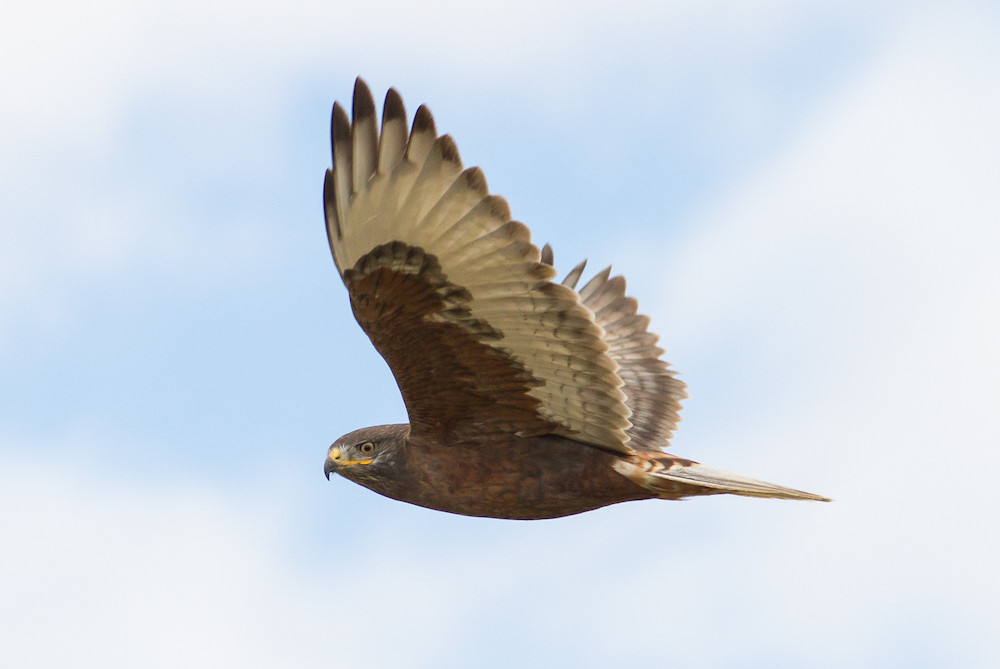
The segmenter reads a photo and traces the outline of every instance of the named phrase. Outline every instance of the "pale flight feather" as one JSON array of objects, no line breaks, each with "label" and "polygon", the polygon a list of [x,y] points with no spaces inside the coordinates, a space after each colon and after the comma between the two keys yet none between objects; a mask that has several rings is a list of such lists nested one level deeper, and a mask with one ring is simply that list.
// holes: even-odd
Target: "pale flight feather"
[{"label": "pale flight feather", "polygon": [[[539,383],[526,392],[540,401],[539,414],[556,425],[554,433],[614,451],[628,453],[631,412],[616,360],[609,355],[604,330],[573,289],[551,281],[556,271],[541,262],[540,250],[530,243],[528,228],[511,220],[505,200],[489,194],[479,168],[464,170],[453,141],[447,135],[438,137],[430,114],[422,107],[415,116],[412,132],[406,135],[403,105],[393,90],[387,97],[381,136],[375,129],[374,106],[366,86],[359,80],[356,86],[352,125],[342,107],[335,105],[332,127],[335,169],[327,173],[326,202],[328,232],[335,261],[342,275],[375,247],[398,240],[436,257],[449,282],[468,291],[470,316],[486,323],[504,336],[491,344],[528,370]],[[435,318],[450,318],[447,310],[434,314]]]}]

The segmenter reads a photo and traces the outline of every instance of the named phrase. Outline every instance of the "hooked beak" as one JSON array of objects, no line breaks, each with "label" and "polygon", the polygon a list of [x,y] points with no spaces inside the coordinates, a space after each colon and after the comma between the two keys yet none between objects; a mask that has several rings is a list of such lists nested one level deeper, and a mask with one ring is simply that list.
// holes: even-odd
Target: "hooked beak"
[{"label": "hooked beak", "polygon": [[328,481],[332,472],[336,472],[340,467],[347,467],[355,465],[369,465],[373,460],[372,458],[359,460],[347,460],[343,458],[339,448],[331,448],[325,463],[324,472]]},{"label": "hooked beak", "polygon": [[328,456],[325,462],[324,469],[325,476],[329,481],[331,473],[336,471],[340,463],[341,457],[341,452],[339,448],[331,448],[329,451]]}]

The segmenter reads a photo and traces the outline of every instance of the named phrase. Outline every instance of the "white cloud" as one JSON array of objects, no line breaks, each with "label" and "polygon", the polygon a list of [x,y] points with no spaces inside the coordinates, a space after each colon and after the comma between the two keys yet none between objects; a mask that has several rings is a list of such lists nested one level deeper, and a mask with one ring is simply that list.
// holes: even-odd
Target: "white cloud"
[{"label": "white cloud", "polygon": [[[461,99],[477,98],[477,90],[498,88],[525,95],[556,119],[568,107],[592,104],[588,81],[595,71],[607,73],[608,51],[619,53],[625,40],[638,58],[675,77],[719,51],[713,44],[749,50],[784,33],[802,17],[834,10],[822,3],[804,11],[787,2],[737,3],[675,3],[655,7],[639,2],[608,12],[603,3],[508,3],[502,6],[451,2],[307,3],[279,6],[225,2],[126,3],[104,0],[83,6],[61,2],[23,3],[7,14],[0,28],[0,76],[11,93],[0,102],[0,176],[7,192],[0,259],[0,333],[70,326],[79,313],[82,291],[105,291],[111,284],[144,286],[164,266],[183,283],[192,272],[204,279],[207,258],[216,258],[224,276],[228,266],[261,267],[265,251],[278,243],[264,227],[231,212],[232,221],[203,205],[204,195],[188,181],[200,178],[207,192],[228,174],[246,190],[232,189],[234,199],[256,194],[289,170],[275,144],[287,140],[289,97],[298,81],[331,68],[338,69],[339,92],[346,93],[353,73],[370,75],[374,88],[427,79]],[[211,227],[221,220],[234,224],[220,233]]]},{"label": "white cloud", "polygon": [[25,93],[5,100],[3,121],[49,134],[53,122],[89,130],[131,91],[143,84],[176,86],[212,97],[226,74],[243,73],[236,82],[230,79],[221,90],[272,82],[276,73],[336,60],[349,69],[364,66],[421,72],[446,79],[488,73],[491,81],[508,78],[537,85],[557,71],[576,78],[580,60],[597,60],[607,46],[647,49],[654,46],[662,58],[691,51],[706,39],[722,41],[731,48],[746,41],[773,40],[803,16],[841,15],[850,11],[855,21],[883,15],[891,4],[816,2],[805,7],[789,1],[737,2],[730,1],[657,3],[625,2],[610,13],[602,2],[510,2],[499,5],[473,5],[452,0],[441,0],[416,5],[399,0],[362,3],[299,2],[281,6],[224,1],[133,4],[116,0],[103,0],[83,6],[55,0],[16,7],[0,29],[0,39],[10,57],[3,59],[1,72],[13,89]]},{"label": "white cloud", "polygon": [[252,642],[260,633],[257,607],[274,597],[266,539],[274,528],[257,528],[228,500],[202,490],[141,489],[93,475],[82,462],[47,467],[8,461],[4,464],[2,529],[9,543],[2,557],[5,580],[5,662],[14,665],[152,666],[207,665],[215,659],[251,660],[267,647]]},{"label": "white cloud", "polygon": [[[722,443],[730,466],[779,471],[775,479],[795,483],[794,471],[814,470],[815,488],[836,498],[835,508],[813,512],[821,531],[784,534],[759,569],[787,554],[798,553],[805,559],[784,564],[785,577],[809,584],[817,609],[788,617],[789,635],[816,649],[819,628],[839,630],[845,643],[827,648],[830,666],[867,664],[892,641],[965,666],[988,666],[998,649],[982,631],[1000,591],[991,561],[1000,546],[992,515],[1000,501],[992,478],[1000,463],[995,407],[1000,403],[1000,306],[996,299],[1000,285],[1000,193],[995,186],[1000,175],[1000,96],[997,91],[1000,57],[990,26],[972,15],[934,13],[913,22],[836,104],[822,111],[795,145],[695,224],[688,245],[677,251],[665,282],[676,349],[706,365],[720,341],[736,348],[747,365],[731,401],[754,415],[733,425],[726,406],[698,405],[699,387],[691,389],[705,449],[684,453],[712,462],[711,449]],[[824,569],[810,574],[813,559]],[[679,442],[692,448],[682,429]]]},{"label": "white cloud", "polygon": [[[293,490],[232,494],[195,484],[146,486],[91,471],[84,459],[66,458],[61,464],[41,466],[7,458],[0,476],[0,526],[7,546],[0,557],[4,594],[0,611],[5,641],[0,657],[9,666],[221,666],[312,666],[332,661],[341,666],[365,666],[373,656],[385,667],[404,662],[408,652],[432,654],[458,624],[461,576],[453,587],[433,576],[435,567],[418,558],[401,562],[398,555],[330,553],[321,569],[309,568],[290,555],[287,510]],[[397,644],[382,645],[371,635],[385,623],[393,624]],[[382,606],[391,601],[395,609],[387,614]]]}]

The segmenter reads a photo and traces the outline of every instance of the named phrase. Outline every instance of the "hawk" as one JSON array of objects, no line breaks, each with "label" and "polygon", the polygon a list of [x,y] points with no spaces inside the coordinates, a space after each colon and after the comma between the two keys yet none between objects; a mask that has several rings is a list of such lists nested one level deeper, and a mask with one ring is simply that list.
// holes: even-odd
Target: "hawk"
[{"label": "hawk", "polygon": [[364,428],[342,436],[329,447],[324,474],[336,473],[387,497],[441,511],[472,516],[517,519],[542,519],[572,515],[623,501],[721,494],[827,501],[824,497],[735,474],[666,453],[686,388],[660,356],[664,353],[633,298],[625,296],[625,280],[606,269],[578,288],[585,261],[557,283],[551,248],[533,246],[527,226],[512,219],[506,200],[490,193],[480,168],[464,168],[452,137],[438,134],[428,108],[418,107],[409,130],[403,100],[393,88],[387,92],[379,128],[374,101],[364,80],[356,79],[351,119],[339,103],[334,103],[331,127],[333,165],[324,178],[325,225],[333,258],[349,294],[353,315],[392,370],[406,407],[409,423]]}]

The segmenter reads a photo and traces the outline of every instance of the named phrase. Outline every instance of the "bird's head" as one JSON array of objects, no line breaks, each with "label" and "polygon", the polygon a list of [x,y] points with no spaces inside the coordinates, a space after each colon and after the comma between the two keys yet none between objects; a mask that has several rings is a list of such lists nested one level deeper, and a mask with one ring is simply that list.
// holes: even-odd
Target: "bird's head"
[{"label": "bird's head", "polygon": [[409,429],[409,425],[385,425],[360,429],[342,436],[330,446],[324,468],[325,476],[329,479],[331,473],[335,473],[364,486],[380,491],[385,482],[389,481],[401,458]]}]

